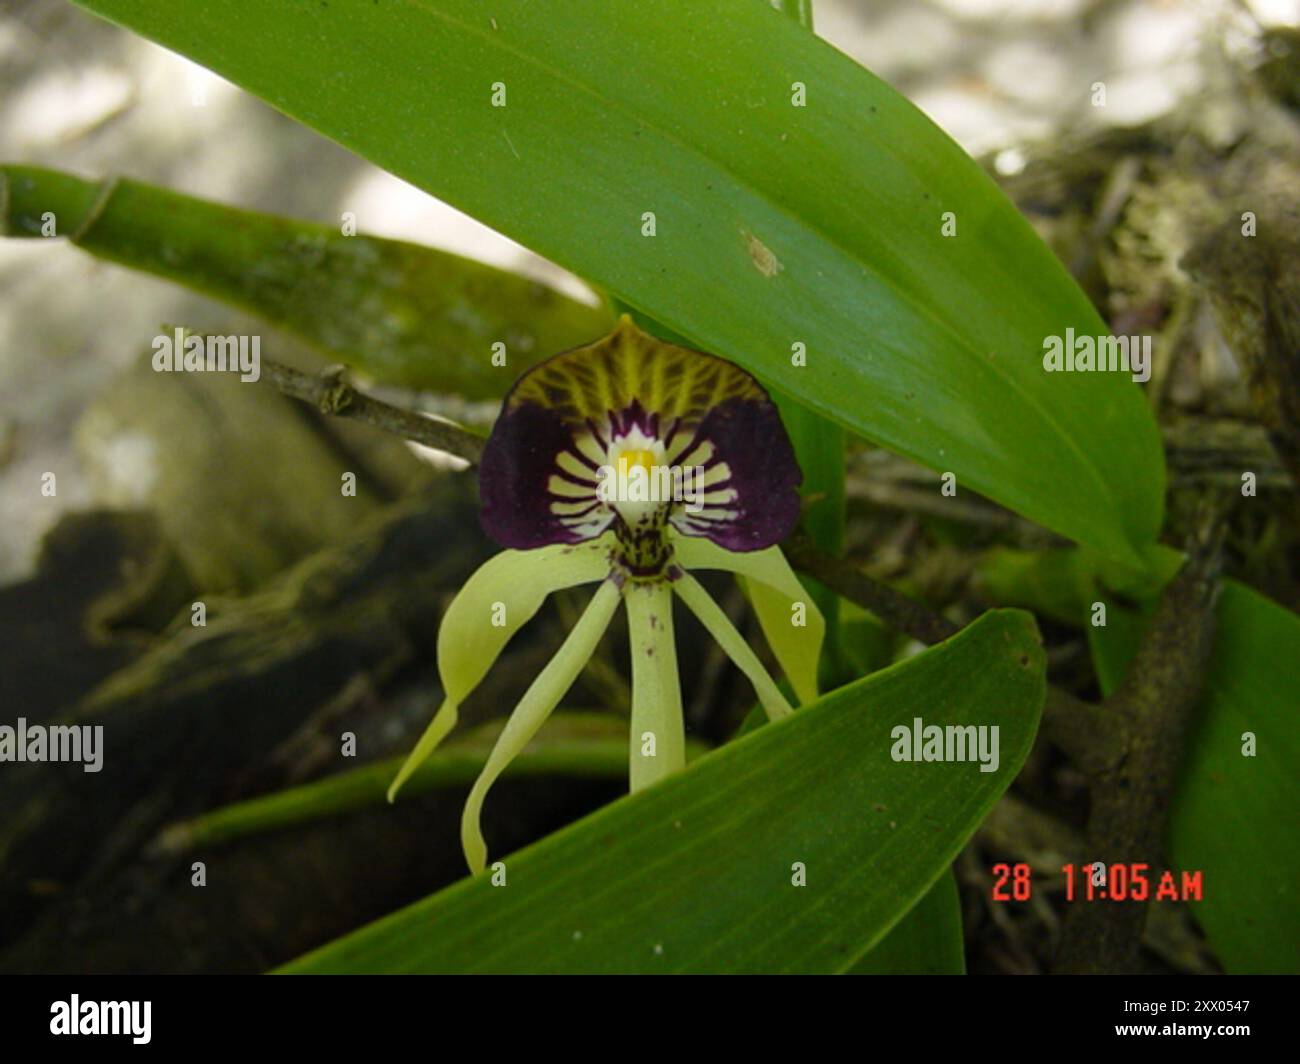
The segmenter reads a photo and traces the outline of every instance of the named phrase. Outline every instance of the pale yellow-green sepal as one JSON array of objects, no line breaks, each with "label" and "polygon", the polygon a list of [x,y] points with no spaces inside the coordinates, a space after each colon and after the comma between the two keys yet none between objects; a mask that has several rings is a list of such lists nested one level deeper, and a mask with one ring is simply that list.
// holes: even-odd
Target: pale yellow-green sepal
[{"label": "pale yellow-green sepal", "polygon": [[438,711],[414,747],[407,756],[387,791],[387,799],[390,803],[394,801],[399,790],[416,770],[431,754],[456,725],[458,718],[458,705],[450,699],[444,699]]},{"label": "pale yellow-green sepal", "polygon": [[683,713],[672,617],[672,592],[665,582],[629,583],[624,594],[627,605],[631,659],[632,697],[629,772],[630,791],[635,792],[685,768],[685,742]]},{"label": "pale yellow-green sepal", "polygon": [[506,550],[486,561],[469,579],[454,598],[443,617],[437,640],[437,662],[446,700],[399,771],[387,794],[391,802],[401,786],[456,725],[459,704],[477,687],[514,633],[536,614],[548,595],[559,590],[604,579],[610,572],[608,536],[584,544],[554,545],[525,551]]},{"label": "pale yellow-green sepal", "polygon": [[688,572],[673,582],[673,588],[731,659],[750,680],[761,703],[772,721],[791,714],[792,709],[752,649],[724,612],[692,576]]},{"label": "pale yellow-green sepal", "polygon": [[733,572],[741,577],[768,644],[802,704],[814,701],[818,696],[817,673],[825,632],[825,622],[812,597],[804,587],[777,546],[751,552],[729,551],[702,537],[680,536],[674,542],[675,558],[686,570],[717,569]]},{"label": "pale yellow-green sepal", "polygon": [[471,871],[476,874],[486,867],[487,848],[481,832],[480,821],[482,806],[488,790],[510,762],[530,741],[585,667],[612,618],[620,599],[620,592],[611,579],[603,583],[557,652],[527,690],[507,722],[469,796],[463,811],[461,830],[462,844]]}]

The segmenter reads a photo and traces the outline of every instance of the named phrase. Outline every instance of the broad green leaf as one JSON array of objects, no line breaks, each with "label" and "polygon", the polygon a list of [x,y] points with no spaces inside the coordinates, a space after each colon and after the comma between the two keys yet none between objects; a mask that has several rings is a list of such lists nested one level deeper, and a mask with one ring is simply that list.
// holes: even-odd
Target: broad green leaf
[{"label": "broad green leaf", "polygon": [[[940,471],[1067,536],[1137,566],[1161,523],[1164,472],[1156,425],[1139,390],[1123,374],[1043,372],[1045,337],[1103,334],[1104,325],[1079,288],[988,176],[951,140],[893,90],[762,0],[663,0],[651,10],[634,0],[498,1],[489,9],[469,0],[252,5],[234,0],[81,0],[83,5],[203,64],[355,151],[580,274],[705,348],[739,362],[816,413]],[[792,364],[794,344],[805,345],[807,366]],[[943,215],[956,221],[956,236],[942,236]]]},{"label": "broad green leaf", "polygon": [[784,13],[806,28],[811,30],[813,23],[813,7],[812,0],[768,0],[773,8]]},{"label": "broad green leaf", "polygon": [[965,973],[964,944],[960,901],[953,872],[949,869],[917,904],[884,939],[849,970],[849,974],[942,974],[959,975]]},{"label": "broad green leaf", "polygon": [[[465,880],[300,959],[284,969],[291,972],[508,971],[533,972],[827,972],[848,970],[908,912],[940,877],[1017,772],[1034,739],[1044,693],[1044,658],[1032,620],[1019,611],[994,611],[934,648],[826,696],[816,703],[701,758],[680,774],[621,800],[504,860],[508,888],[493,887],[491,872]],[[893,762],[891,729],[918,716],[928,724],[1000,726],[1000,766],[988,774],[973,763]],[[804,864],[807,886],[792,886],[795,862]]]},{"label": "broad green leaf", "polygon": [[[1240,584],[1227,582],[1218,607],[1219,633],[1212,659],[1208,689],[1193,726],[1172,810],[1169,836],[1171,859],[1181,868],[1204,869],[1209,886],[1205,900],[1194,909],[1224,967],[1231,972],[1300,973],[1300,850],[1295,841],[1300,812],[1296,767],[1300,762],[1300,727],[1295,716],[1300,703],[1300,618]],[[1259,747],[1254,758],[1242,757],[1245,732],[1253,732]]]},{"label": "broad green leaf", "polygon": [[[1221,963],[1231,972],[1300,972],[1300,852],[1293,841],[1300,804],[1295,768],[1300,762],[1300,731],[1295,712],[1300,703],[1300,617],[1234,580],[1225,580],[1217,608],[1217,631],[1203,695],[1194,713],[1171,809],[1167,848],[1172,869],[1204,872],[1205,900],[1190,904]],[[1004,551],[993,563],[994,572],[1006,573],[1009,566],[1028,575],[1025,585],[1055,611],[1070,612],[1088,634],[1101,689],[1108,694],[1119,685],[1145,629],[1161,585],[1149,580],[1144,587],[1073,550],[1044,554],[1036,568],[1030,555],[1008,563]],[[1161,580],[1172,578],[1182,562],[1177,552],[1161,548],[1154,557]],[[1088,621],[1093,600],[1107,603],[1106,626],[1094,627]],[[1256,736],[1256,756],[1242,756],[1246,732]],[[1060,605],[1073,594],[1074,611]]]},{"label": "broad green leaf", "polygon": [[[40,238],[43,214],[54,213],[58,233],[94,256],[165,278],[240,307],[304,338],[323,352],[392,384],[458,393],[474,399],[499,399],[516,375],[541,358],[608,332],[613,320],[606,311],[581,304],[541,284],[456,255],[413,244],[359,235],[344,236],[340,229],[228,207],[126,179],[91,182],[51,170],[4,165],[0,169],[0,233]],[[508,369],[492,365],[493,343],[505,343]]]}]

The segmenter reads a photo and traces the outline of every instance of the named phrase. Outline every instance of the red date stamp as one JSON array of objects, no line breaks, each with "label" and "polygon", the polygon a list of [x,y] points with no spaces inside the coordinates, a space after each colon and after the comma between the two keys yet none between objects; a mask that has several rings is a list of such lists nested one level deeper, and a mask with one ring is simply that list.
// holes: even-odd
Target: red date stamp
[{"label": "red date stamp", "polygon": [[[1081,865],[1067,864],[1062,867],[1066,901],[1202,901],[1204,884],[1202,871],[1154,871],[1145,863],[1094,863]],[[1002,902],[1026,902],[1032,897],[1033,885],[1032,868],[1026,863],[1008,864],[993,865],[991,872],[994,878],[991,895],[992,900]]]}]

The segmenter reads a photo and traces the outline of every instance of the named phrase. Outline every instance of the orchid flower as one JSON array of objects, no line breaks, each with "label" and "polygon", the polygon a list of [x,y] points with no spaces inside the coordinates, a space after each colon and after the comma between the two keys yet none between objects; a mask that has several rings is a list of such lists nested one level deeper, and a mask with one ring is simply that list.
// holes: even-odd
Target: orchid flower
[{"label": "orchid flower", "polygon": [[587,664],[621,601],[628,612],[632,681],[630,789],[635,792],[685,767],[685,739],[671,600],[675,592],[752,684],[766,715],[774,720],[792,713],[790,705],[756,654],[689,570],[722,569],[738,574],[774,654],[801,704],[817,697],[816,671],[824,630],[822,617],[776,545],[798,522],[800,471],[778,411],[761,385],[745,371],[719,358],[662,342],[642,332],[625,314],[612,334],[597,342],[554,356],[524,373],[510,390],[484,449],[479,471],[482,526],[505,549],[476,570],[448,607],[439,630],[437,654],[445,700],[389,788],[389,800],[455,726],[459,706],[479,683],[514,633],[536,613],[550,592],[593,583],[598,589],[559,649],[527,690],[506,723],[464,806],[461,841],[472,872],[485,868],[487,853],[479,816],[489,787],[537,732]]}]

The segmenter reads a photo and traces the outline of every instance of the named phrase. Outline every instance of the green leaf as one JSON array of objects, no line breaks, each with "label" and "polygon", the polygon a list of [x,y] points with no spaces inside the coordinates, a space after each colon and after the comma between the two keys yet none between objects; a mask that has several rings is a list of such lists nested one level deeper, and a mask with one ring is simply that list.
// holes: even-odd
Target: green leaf
[{"label": "green leaf", "polygon": [[[358,235],[346,236],[337,228],[235,209],[126,179],[92,182],[38,167],[0,166],[0,233],[40,238],[42,214],[54,213],[58,233],[94,256],[171,280],[244,309],[298,335],[327,354],[393,384],[458,393],[472,399],[498,399],[515,376],[537,360],[607,332],[613,320],[607,311],[581,304],[541,284],[456,255],[409,243]],[[505,343],[508,369],[492,365],[493,343]]]},{"label": "green leaf", "polygon": [[[563,5],[500,0],[488,11],[470,0],[424,0],[400,5],[344,0],[323,4],[251,5],[233,0],[82,0],[83,5],[197,61],[369,159],[571,269],[708,349],[742,364],[816,413],[929,466],[1067,536],[1137,566],[1161,523],[1164,472],[1158,432],[1141,392],[1122,374],[1043,372],[1044,337],[1103,334],[1104,325],[1077,285],[982,169],[903,97],[765,2],[664,0],[647,37],[645,5],[631,0],[567,0]],[[945,211],[956,218],[957,236],[940,234]],[[807,366],[791,364],[796,342],[806,345]],[[794,82],[806,88],[806,107],[792,106]],[[646,212],[655,214],[655,236],[642,236]]]},{"label": "green leaf", "polygon": [[[504,860],[507,887],[492,886],[492,872],[468,879],[289,964],[289,972],[510,971],[533,972],[827,972],[848,970],[908,912],[940,877],[1017,772],[1034,739],[1044,693],[1044,658],[1032,619],[1016,610],[988,613],[943,644],[836,692],[701,759],[670,779],[615,803]],[[988,774],[972,763],[904,763],[891,760],[892,730],[919,715],[928,723],[1000,725],[1000,767]],[[807,886],[792,886],[793,863],[804,862]]]},{"label": "green leaf", "polygon": [[[1194,712],[1172,805],[1166,846],[1171,868],[1204,872],[1205,900],[1189,903],[1224,968],[1235,973],[1300,972],[1300,852],[1293,842],[1300,801],[1294,767],[1300,760],[1300,731],[1294,714],[1300,703],[1300,617],[1236,581],[1225,579],[1217,607],[1217,633],[1202,697]],[[1087,631],[1099,683],[1106,694],[1117,688],[1142,637],[1162,585],[1179,570],[1181,555],[1162,547],[1153,555],[1159,580],[1136,581],[1077,551],[1052,551],[1036,557],[997,552],[981,576],[988,587],[1009,587],[1008,574],[1022,575],[1021,594],[1001,596],[1002,601],[1024,602],[1070,618]],[[1089,623],[1092,601],[1106,602],[1106,626],[1096,628]],[[1256,736],[1257,756],[1243,757],[1243,735],[1250,731]]]},{"label": "green leaf", "polygon": [[942,974],[959,975],[965,973],[964,944],[960,901],[954,876],[949,869],[886,937],[849,970],[849,974]]},{"label": "green leaf", "polygon": [[[1300,973],[1300,849],[1295,842],[1300,809],[1295,770],[1300,761],[1300,732],[1295,715],[1300,703],[1300,618],[1248,588],[1230,581],[1226,584],[1218,606],[1219,631],[1211,663],[1207,696],[1198,709],[1171,812],[1169,839],[1171,861],[1185,869],[1204,869],[1207,885],[1206,899],[1193,907],[1219,958],[1229,972]],[[1244,732],[1254,732],[1258,745],[1257,757],[1242,757]]]}]

